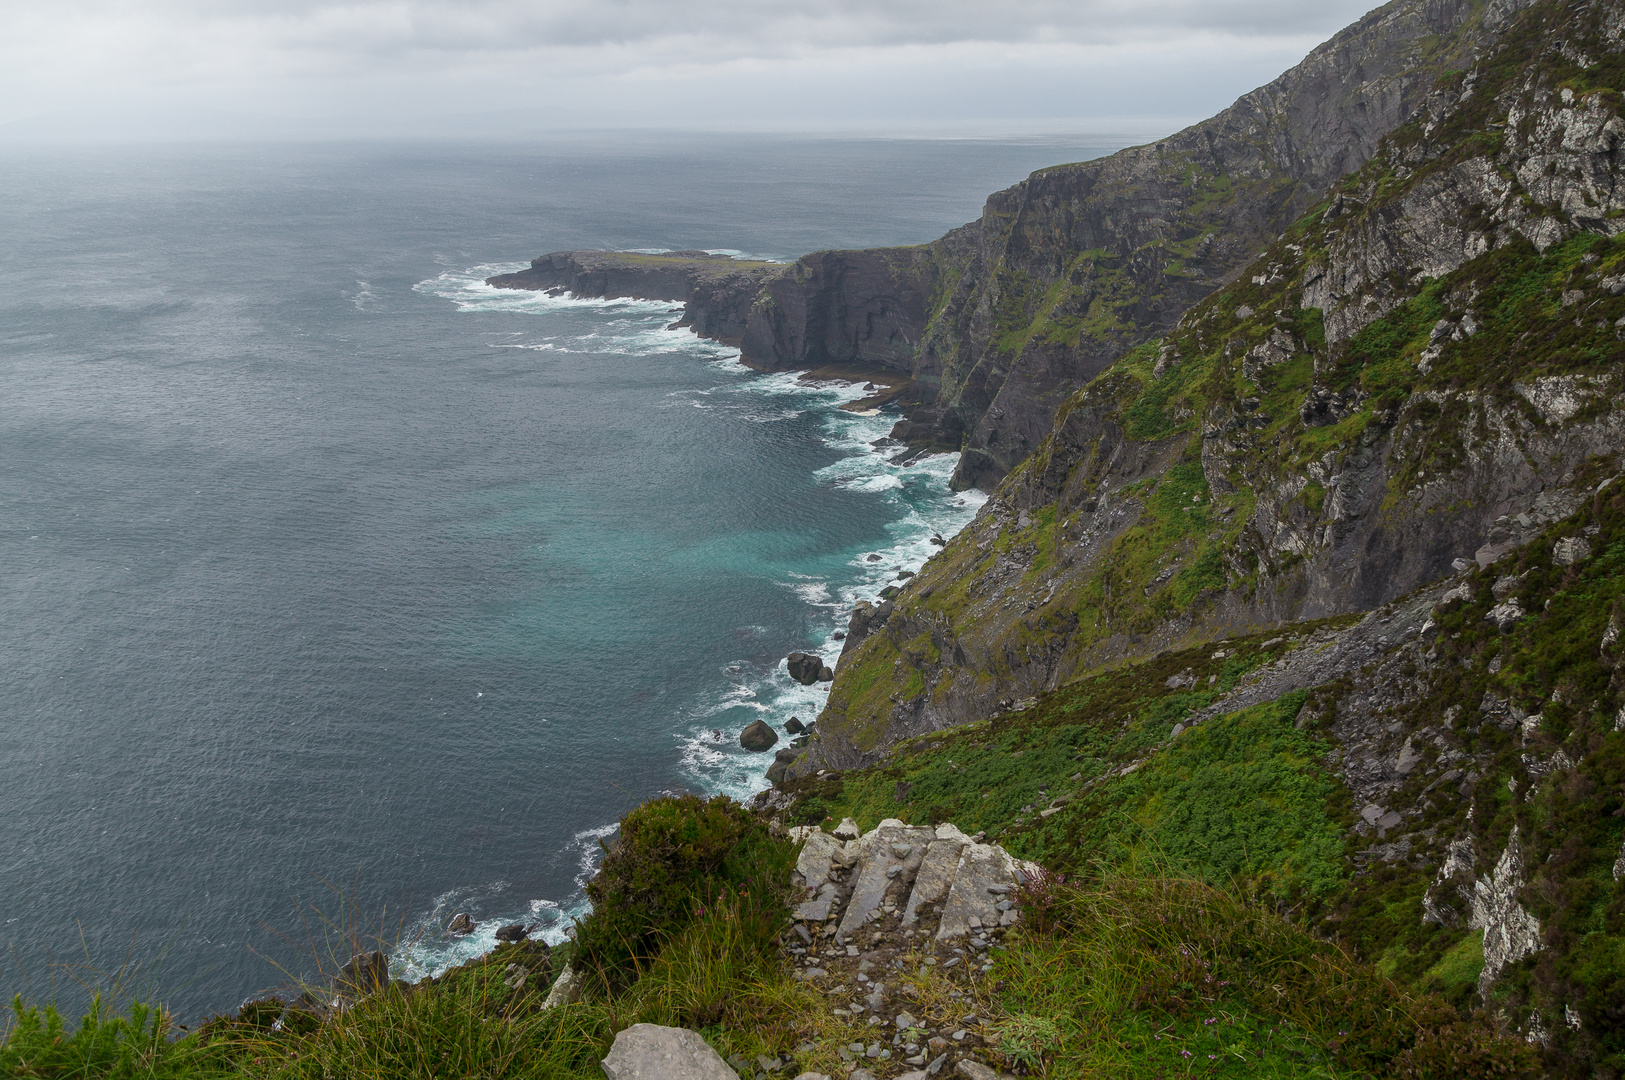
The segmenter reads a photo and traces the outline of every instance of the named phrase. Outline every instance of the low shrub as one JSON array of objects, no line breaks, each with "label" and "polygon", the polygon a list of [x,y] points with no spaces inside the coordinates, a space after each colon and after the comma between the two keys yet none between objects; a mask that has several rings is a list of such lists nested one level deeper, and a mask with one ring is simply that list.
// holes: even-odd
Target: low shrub
[{"label": "low shrub", "polygon": [[737,924],[765,949],[788,923],[787,901],[796,849],[786,840],[774,837],[762,820],[728,798],[684,795],[652,800],[623,817],[617,842],[605,855],[598,874],[586,888],[594,910],[578,927],[575,964],[595,974],[599,987],[610,994],[628,986],[650,963],[664,944],[676,938],[710,906],[736,911]]}]

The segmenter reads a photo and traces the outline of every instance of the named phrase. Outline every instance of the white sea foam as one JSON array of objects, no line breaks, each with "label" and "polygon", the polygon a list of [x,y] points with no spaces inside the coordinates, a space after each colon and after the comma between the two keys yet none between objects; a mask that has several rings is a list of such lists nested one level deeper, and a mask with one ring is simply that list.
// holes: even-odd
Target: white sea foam
[{"label": "white sea foam", "polygon": [[377,295],[372,291],[369,281],[356,279],[357,292],[351,294],[349,298],[354,307],[359,311],[366,311],[369,305],[378,299]]},{"label": "white sea foam", "polygon": [[[839,407],[868,396],[859,383],[807,380],[795,373],[759,373],[740,362],[738,351],[669,327],[674,309],[669,302],[595,300],[491,288],[483,278],[520,267],[489,265],[444,273],[415,287],[456,303],[462,312],[506,311],[543,315],[536,330],[497,335],[491,346],[542,351],[618,353],[632,357],[676,352],[708,363],[720,377],[716,387],[673,392],[665,407],[723,410],[749,422],[771,422],[816,414],[824,443],[841,456],[815,474],[815,480],[864,499],[884,499],[892,508],[887,544],[851,553],[842,572],[826,577],[788,571],[782,584],[810,611],[814,630],[803,648],[833,667],[843,644],[832,636],[844,627],[856,601],[873,599],[904,570],[916,571],[936,550],[932,536],[950,537],[972,519],[986,497],[977,492],[954,493],[948,486],[958,454],[907,455],[906,448],[887,437],[896,417],[882,412],[853,413]],[[716,688],[674,720],[680,770],[690,787],[744,800],[768,785],[763,774],[772,756],[745,751],[738,743],[738,731],[758,717],[780,732],[792,715],[813,722],[827,701],[829,684],[800,685],[790,678],[783,658],[769,668],[747,657],[723,665]],[[493,948],[495,929],[520,918],[543,921],[542,936],[555,943],[589,907],[582,891],[599,864],[599,841],[616,831],[613,824],[577,833],[570,846],[578,861],[574,894],[566,900],[535,899],[518,903],[491,887],[447,892],[415,925],[393,960],[398,976],[414,979],[441,972]],[[545,316],[571,309],[598,312],[592,331],[562,336]],[[450,939],[443,927],[456,910],[468,910],[477,917],[477,930],[464,939]]]},{"label": "white sea foam", "polygon": [[[565,904],[543,898],[532,898],[521,905],[502,895],[510,886],[502,880],[487,885],[454,889],[436,897],[430,910],[421,914],[407,926],[391,957],[391,976],[412,982],[439,975],[452,968],[490,952],[497,945],[495,934],[500,927],[517,921],[541,925],[531,934],[553,945],[563,942],[575,921],[586,916],[590,907],[583,890],[596,871],[602,852],[600,841],[616,833],[619,824],[613,823],[577,832],[566,849],[576,860],[575,895]],[[445,928],[454,914],[466,910],[475,919],[475,930],[462,938],[449,934]]]},{"label": "white sea foam", "polygon": [[[824,443],[844,456],[817,472],[816,478],[861,497],[884,497],[896,513],[886,528],[893,541],[872,551],[854,552],[845,572],[830,581],[792,572],[782,583],[815,613],[815,633],[804,649],[834,666],[843,644],[832,636],[844,627],[855,602],[873,599],[904,570],[915,571],[936,551],[932,536],[950,537],[970,521],[987,498],[980,492],[953,492],[949,485],[958,454],[909,455],[904,446],[888,438],[896,417],[880,413],[853,413],[838,406],[864,398],[867,392],[854,383],[809,381],[791,372],[759,375],[722,389],[745,399],[790,399],[790,413],[817,412],[822,421]],[[768,785],[763,772],[771,757],[746,751],[738,744],[737,733],[750,720],[762,718],[779,732],[793,715],[809,723],[820,713],[828,697],[828,684],[800,685],[790,678],[783,659],[768,671],[742,660],[727,666],[732,681],[695,710],[678,734],[683,769],[703,789],[745,799]],[[720,358],[712,364],[731,375],[752,371],[734,359]]]}]

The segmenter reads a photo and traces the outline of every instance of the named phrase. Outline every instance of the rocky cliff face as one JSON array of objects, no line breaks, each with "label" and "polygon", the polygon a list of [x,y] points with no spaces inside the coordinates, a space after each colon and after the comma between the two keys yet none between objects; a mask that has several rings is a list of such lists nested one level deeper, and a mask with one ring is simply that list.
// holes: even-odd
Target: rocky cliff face
[{"label": "rocky cliff face", "polygon": [[1597,456],[1579,466],[1566,484],[1459,571],[1364,614],[1292,624],[1154,655],[994,709],[985,719],[893,745],[881,766],[805,776],[765,796],[793,820],[884,814],[915,826],[951,818],[1052,871],[1098,875],[1119,868],[1195,875],[1274,900],[1409,988],[1443,994],[1466,1014],[1482,1008],[1543,1050],[1548,1076],[1614,1076],[1625,1063],[1625,787],[1625,479],[1618,456]]},{"label": "rocky cliff face", "polygon": [[1150,146],[1134,148],[1101,160],[1046,169],[988,200],[980,219],[920,247],[813,253],[780,270],[750,270],[727,282],[668,268],[608,265],[627,256],[575,251],[541,257],[528,272],[491,279],[504,287],[561,287],[581,295],[641,295],[687,302],[686,322],[702,334],[740,345],[744,363],[775,371],[847,365],[893,369],[915,379],[908,416],[896,434],[912,442],[964,450],[955,483],[989,488],[1039,446],[1065,398],[1132,348],[1171,329],[1187,308],[1229,280],[1340,177],[1365,163],[1386,134],[1417,111],[1441,72],[1467,67],[1527,0],[1392,0],[1314,51],[1304,62],[1211,119]]},{"label": "rocky cliff face", "polygon": [[1047,169],[989,199],[980,219],[924,248],[820,253],[801,260],[793,274],[774,280],[750,313],[745,361],[765,368],[868,361],[908,371],[937,395],[901,435],[965,449],[956,483],[989,487],[1036,448],[1065,398],[1130,348],[1170,328],[1188,307],[1230,278],[1340,177],[1367,161],[1382,137],[1417,110],[1439,72],[1465,65],[1519,7],[1517,0],[1395,0],[1334,37],[1291,71],[1207,121],[1157,143],[1096,161]]},{"label": "rocky cliff face", "polygon": [[1375,157],[1296,223],[1230,285],[1195,305],[1167,335],[1138,348],[1066,402],[1035,453],[1008,476],[980,515],[882,611],[860,611],[838,670],[815,756],[799,767],[849,767],[879,759],[897,739],[967,721],[1105,666],[1228,634],[1371,608],[1468,563],[1490,561],[1569,508],[1576,468],[1625,444],[1625,242],[1616,239],[1625,210],[1619,179],[1620,85],[1625,85],[1625,15],[1615,3],[1566,8],[1541,2],[1518,16],[1473,66],[1424,88],[1422,112],[1379,144]]},{"label": "rocky cliff face", "polygon": [[783,264],[733,259],[700,251],[684,251],[656,254],[583,250],[545,254],[533,260],[529,269],[486,279],[493,287],[551,292],[607,299],[624,297],[682,302],[686,308],[681,324],[692,327],[698,335],[738,346],[747,331],[746,322],[764,281],[778,277],[785,271]]}]

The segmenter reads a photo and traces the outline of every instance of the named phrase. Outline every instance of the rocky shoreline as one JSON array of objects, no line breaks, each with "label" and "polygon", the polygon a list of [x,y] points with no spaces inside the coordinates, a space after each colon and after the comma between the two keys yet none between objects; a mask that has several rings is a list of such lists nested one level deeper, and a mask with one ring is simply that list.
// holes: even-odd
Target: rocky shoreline
[{"label": "rocky shoreline", "polygon": [[[910,366],[913,340],[898,319],[911,326],[924,317],[924,296],[899,296],[880,279],[871,282],[869,303],[853,310],[844,295],[823,297],[830,310],[810,310],[803,265],[740,259],[697,250],[654,254],[580,250],[549,253],[535,258],[528,269],[485,279],[492,287],[607,300],[626,298],[682,302],[685,311],[671,327],[691,329],[697,336],[741,349],[740,362],[763,372],[801,372],[806,380],[864,383],[869,395],[842,408],[860,412],[895,404],[904,414],[891,436],[916,448],[957,451],[958,444],[936,436],[934,422],[935,380],[917,377]],[[840,253],[857,258],[865,252]]]}]

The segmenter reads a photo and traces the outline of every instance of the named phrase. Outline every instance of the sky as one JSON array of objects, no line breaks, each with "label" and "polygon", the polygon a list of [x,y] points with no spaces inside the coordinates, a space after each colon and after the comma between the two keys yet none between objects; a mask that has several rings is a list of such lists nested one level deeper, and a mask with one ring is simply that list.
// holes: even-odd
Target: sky
[{"label": "sky", "polygon": [[0,0],[0,136],[115,138],[149,134],[205,137],[226,130],[301,136],[519,135],[540,130],[668,129],[982,136],[1049,133],[1164,133],[1217,112],[1240,94],[1267,82],[1375,4],[1370,0],[416,0]]}]

